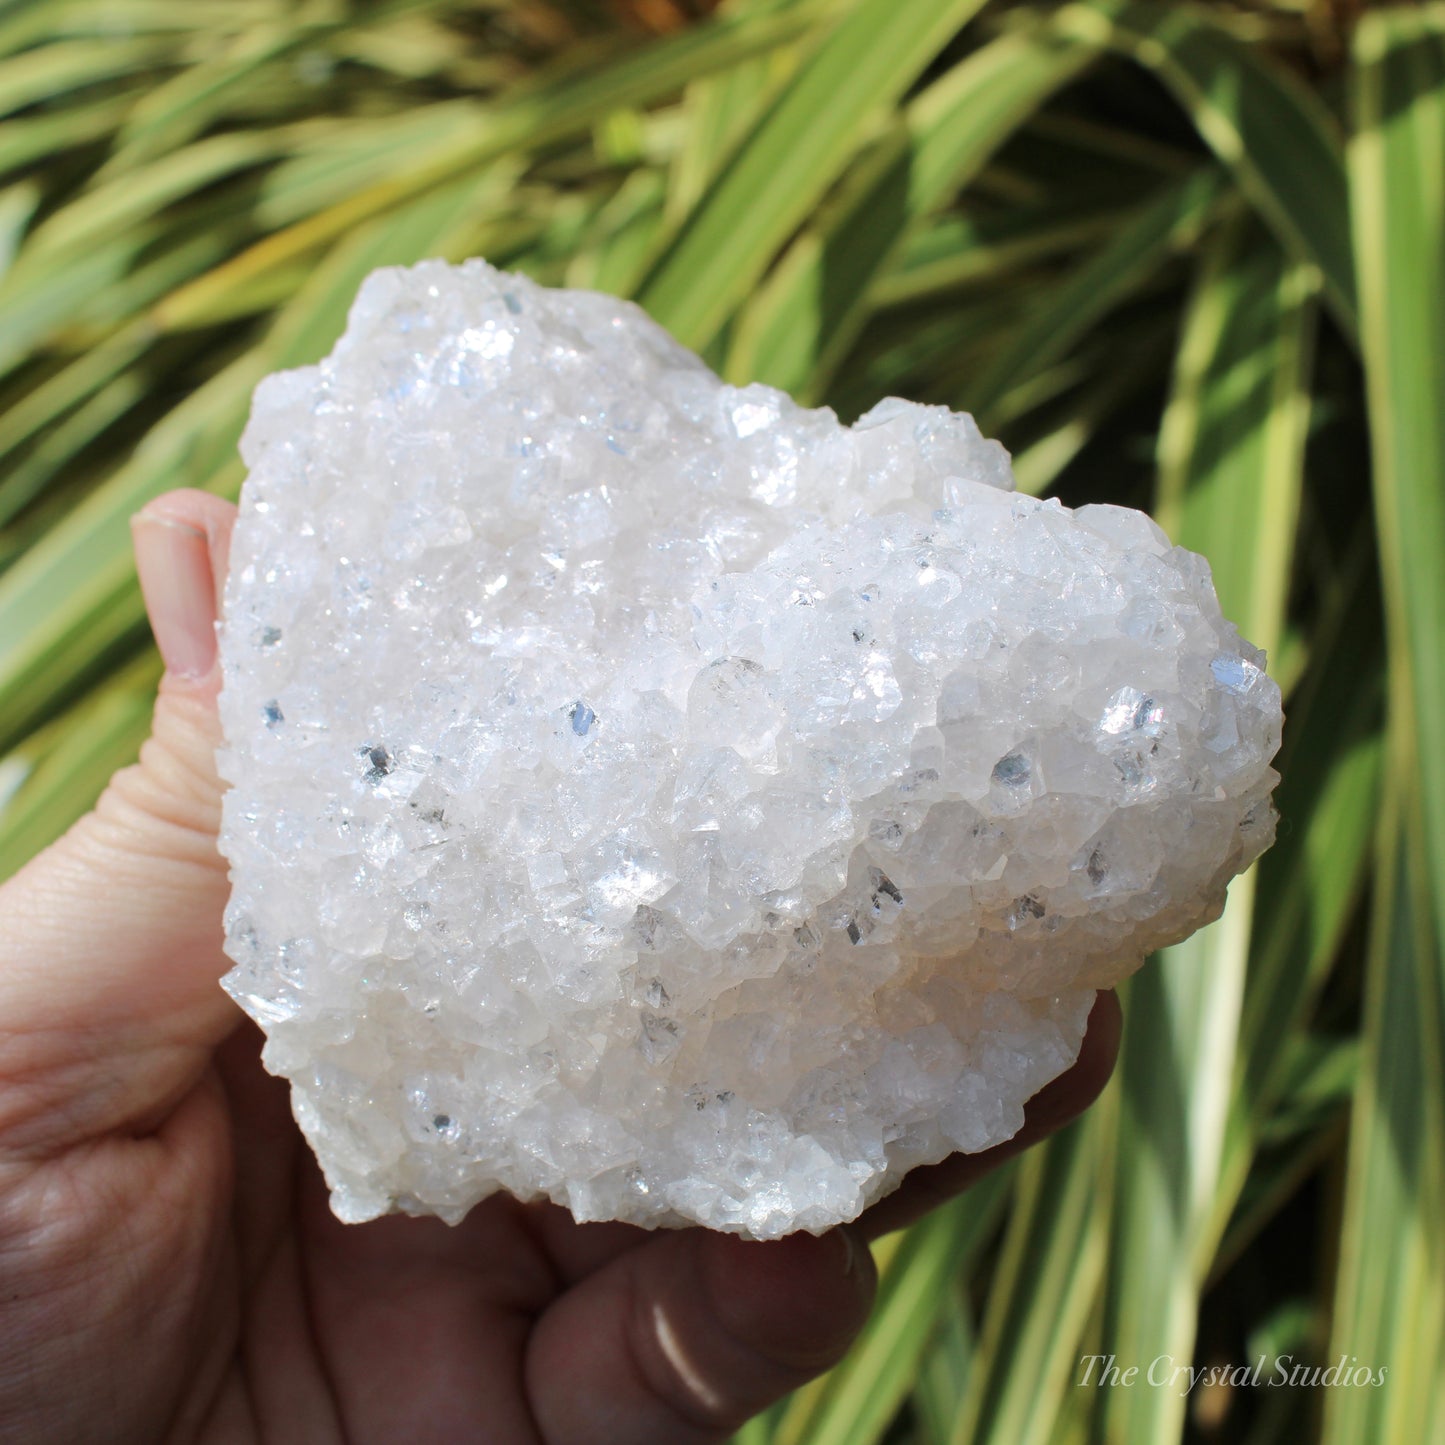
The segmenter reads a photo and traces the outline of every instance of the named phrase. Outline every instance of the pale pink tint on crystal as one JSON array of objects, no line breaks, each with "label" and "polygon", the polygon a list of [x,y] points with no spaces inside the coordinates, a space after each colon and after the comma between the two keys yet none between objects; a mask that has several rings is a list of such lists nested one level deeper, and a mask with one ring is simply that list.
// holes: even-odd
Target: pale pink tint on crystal
[{"label": "pale pink tint on crystal", "polygon": [[727,387],[627,302],[548,289],[484,266],[431,263],[370,277],[330,358],[260,385],[242,450],[250,470],[235,538],[223,636],[226,803],[222,845],[233,869],[226,986],[267,1031],[266,1064],[285,1077],[344,1220],[401,1210],[455,1219],[495,1189],[560,1201],[580,1218],[705,1225],[764,1238],[850,1219],[916,1165],[1002,1142],[1020,1127],[1024,1102],[1074,1060],[1094,991],[1219,914],[1227,881],[1270,843],[1281,700],[1261,658],[1221,616],[1206,567],[1138,513],[1016,496],[1005,452],[963,416],[890,398],[850,429],[765,387]]}]

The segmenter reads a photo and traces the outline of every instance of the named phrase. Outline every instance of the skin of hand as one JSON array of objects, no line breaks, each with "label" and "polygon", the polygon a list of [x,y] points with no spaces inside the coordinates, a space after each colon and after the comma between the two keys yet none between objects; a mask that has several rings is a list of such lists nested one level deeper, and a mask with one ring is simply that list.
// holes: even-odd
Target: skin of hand
[{"label": "skin of hand", "polygon": [[93,812],[0,889],[0,1436],[14,1445],[241,1442],[455,1445],[691,1445],[720,1440],[751,1415],[840,1359],[865,1319],[876,1283],[867,1240],[908,1222],[1081,1113],[1107,1081],[1117,1049],[1120,1016],[1112,993],[1100,994],[1078,1064],[1029,1102],[1026,1128],[1006,1146],[920,1170],[851,1226],[759,1244],[695,1228],[651,1233],[623,1224],[575,1224],[562,1208],[491,1197],[458,1226],[398,1216],[349,1227],[330,1215],[324,1182],[290,1114],[286,1086],[260,1067],[260,1035],[218,986],[227,873],[215,845],[222,787],[213,768],[219,676],[214,626],[235,509],[209,494],[181,491],[154,500],[132,522],[139,574],[166,673],[140,763],[117,774]]}]

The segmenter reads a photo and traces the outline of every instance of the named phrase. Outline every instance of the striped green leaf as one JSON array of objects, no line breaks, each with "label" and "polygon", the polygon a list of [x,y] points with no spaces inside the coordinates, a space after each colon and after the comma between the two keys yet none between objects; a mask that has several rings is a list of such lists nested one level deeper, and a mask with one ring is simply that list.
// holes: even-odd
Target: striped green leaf
[{"label": "striped green leaf", "polygon": [[1260,898],[1243,1007],[1235,1090],[1216,1206],[1217,1214],[1232,1211],[1249,1169],[1254,1142],[1273,1124],[1275,1103],[1288,1088],[1289,1049],[1281,1044],[1298,1036],[1336,962],[1366,886],[1382,772],[1383,674],[1371,651],[1380,623],[1358,550],[1339,585],[1339,593],[1316,631],[1316,655],[1296,695],[1288,698],[1285,746],[1277,762],[1283,779],[1275,797],[1281,820],[1279,840],[1259,864]]},{"label": "striped green leaf", "polygon": [[909,1383],[952,1298],[953,1281],[990,1236],[1011,1186],[1013,1170],[1007,1167],[993,1173],[888,1244],[874,1312],[848,1359],[813,1386],[799,1393],[773,1432],[772,1445],[873,1445],[881,1439],[908,1390]]},{"label": "striped green leaf", "polygon": [[[1158,518],[1175,539],[1212,557],[1223,610],[1256,642],[1271,650],[1280,637],[1303,473],[1314,312],[1313,272],[1249,241],[1248,226],[1228,225],[1206,248],[1181,338],[1172,393],[1161,431]],[[1224,918],[1163,953],[1129,983],[1125,1006],[1128,1023],[1121,1058],[1121,1114],[1104,1347],[1126,1360],[1192,1360],[1200,1293],[1218,1237],[1217,1204],[1252,926],[1256,870],[1234,881]],[[1145,1442],[1176,1438],[1182,1429],[1187,1398],[1176,1390],[1147,1389],[1107,1391],[1102,1405],[1110,1439]]]},{"label": "striped green leaf", "polygon": [[950,1438],[952,1445],[1044,1445],[1052,1436],[1062,1404],[1077,1386],[1081,1336],[1095,1303],[1105,1263],[1108,1235],[1108,1192],[1099,1179],[1116,1105],[1111,1098],[1025,1159],[1020,1167],[1020,1186],[979,1333],[976,1357]]},{"label": "striped green leaf", "polygon": [[46,102],[85,87],[122,77],[170,55],[173,47],[162,37],[121,38],[113,36],[107,39],[63,41],[0,61],[0,116],[8,115],[32,105]]},{"label": "striped green leaf", "polygon": [[479,170],[515,151],[531,151],[589,130],[599,119],[622,107],[652,104],[700,76],[724,70],[791,41],[817,23],[818,12],[826,13],[826,0],[811,0],[811,4],[774,5],[744,23],[726,19],[688,29],[635,52],[593,63],[561,65],[512,92],[493,109],[477,114],[475,124],[432,145],[398,156],[380,179],[271,234],[170,299],[159,321],[168,327],[184,325],[193,313],[205,314],[230,290],[312,254],[413,197]]},{"label": "striped green leaf", "polygon": [[968,182],[1011,133],[1044,99],[1083,69],[1094,53],[1089,46],[1066,42],[1042,20],[987,44],[954,67],[907,106],[898,136],[883,146],[835,204],[794,242],[756,297],[744,308],[725,370],[733,381],[760,380],[811,398],[821,393],[834,366],[865,320],[873,292],[911,228]]},{"label": "striped green leaf", "polygon": [[966,1280],[958,1279],[943,1306],[936,1335],[919,1366],[910,1401],[920,1445],[948,1445],[975,1365],[976,1333],[970,1303],[966,1296]]},{"label": "striped green leaf", "polygon": [[1205,1289],[1214,1288],[1305,1184],[1338,1149],[1360,1073],[1360,1052],[1356,1038],[1321,1038],[1298,1030],[1275,1041],[1279,1079],[1273,1108],[1266,1124],[1247,1133],[1249,1168],[1242,1186],[1220,1191],[1233,1201],[1233,1210],[1212,1261]]},{"label": "striped green leaf", "polygon": [[[116,150],[105,170],[110,176],[123,173],[168,151],[184,146],[228,109],[238,94],[253,84],[258,70],[277,61],[291,59],[301,48],[322,45],[336,31],[357,28],[357,18],[333,14],[323,23],[317,10],[308,22],[304,11],[278,17],[272,24],[254,24],[241,30],[221,55],[184,69],[166,84],[148,91],[134,108],[116,136]],[[405,14],[439,8],[445,0],[386,0],[365,10],[363,24],[376,25]]]},{"label": "striped green leaf", "polygon": [[1042,215],[1029,211],[974,218],[950,214],[906,237],[891,269],[877,279],[872,298],[878,308],[925,300],[941,303],[963,288],[993,283],[1006,276],[1016,276],[1028,268],[1103,243],[1118,225],[1118,208],[1111,206],[1081,212],[1045,210]]},{"label": "striped green leaf", "polygon": [[[190,0],[4,0],[0,5],[0,56],[47,42],[129,36],[190,36],[196,31],[198,15]],[[248,25],[273,23],[277,9],[271,0],[209,0],[203,17],[206,36],[220,39]]]},{"label": "striped green leaf", "polygon": [[1128,0],[1095,0],[1066,6],[1060,24],[1094,41],[1113,45],[1155,72],[1189,113],[1199,133],[1279,237],[1289,254],[1320,269],[1326,297],[1347,333],[1354,333],[1355,293],[1341,138],[1337,124],[1322,101],[1285,68],[1269,60],[1258,46],[1245,45],[1204,8],[1189,4],[1132,3]]},{"label": "striped green leaf", "polygon": [[1445,1245],[1438,1208],[1445,1182],[1441,1063],[1445,1056],[1440,980],[1441,953],[1431,922],[1431,893],[1440,887],[1424,870],[1421,830],[1411,825],[1413,778],[1401,770],[1388,780],[1389,804],[1380,837],[1364,1022],[1364,1052],[1352,1121],[1329,1359],[1384,1372],[1379,1387],[1328,1390],[1324,1404],[1324,1445],[1349,1445],[1362,1440],[1426,1440],[1437,1438],[1445,1413]]},{"label": "striped green leaf", "polygon": [[689,217],[640,290],[640,302],[686,345],[705,347],[757,282],[779,249],[856,154],[880,113],[902,95],[959,29],[981,6],[981,0],[862,0],[802,67],[758,122]]},{"label": "striped green leaf", "polygon": [[26,182],[14,185],[0,192],[0,282],[8,271],[40,197],[38,189],[33,183]]},{"label": "striped green leaf", "polygon": [[115,770],[134,762],[148,732],[161,669],[155,653],[148,648],[95,691],[89,693],[16,752],[0,761],[0,777],[8,769],[16,773],[17,785],[0,804],[0,881],[12,874],[89,809]]},{"label": "striped green leaf", "polygon": [[[1051,490],[1088,445],[1096,441],[1106,424],[1156,378],[1167,370],[1173,336],[1157,319],[1151,318],[1136,328],[1111,330],[1076,352],[1072,378],[1066,378],[1066,396],[1056,404],[1046,404],[1038,408],[1025,407],[1024,416],[1008,418],[1006,429],[1013,451],[1012,463],[1017,489],[1036,496]],[[966,380],[959,383],[960,405],[968,395]],[[1019,394],[1018,399],[1027,403],[1027,394]]]},{"label": "striped green leaf", "polygon": [[[673,227],[681,223],[695,208],[712,180],[798,64],[797,47],[789,46],[689,84],[684,97],[685,132],[670,165],[667,178],[667,219]],[[730,15],[753,7],[733,5]]]},{"label": "striped green leaf", "polygon": [[[53,374],[0,415],[0,461],[57,419],[79,405],[132,364],[153,339],[149,328],[143,325],[131,327],[84,352],[72,362]],[[13,510],[4,503],[9,483],[0,480],[0,526],[10,519]]]},{"label": "striped green leaf", "polygon": [[129,96],[109,96],[84,104],[74,104],[58,111],[37,110],[20,119],[0,121],[0,178],[74,147],[81,147],[110,136],[116,123],[128,113],[133,98]]},{"label": "striped green leaf", "polygon": [[1355,36],[1354,129],[1349,154],[1352,208],[1390,666],[1388,808],[1381,832],[1364,1016],[1364,1058],[1351,1129],[1331,1349],[1390,1372],[1384,1389],[1331,1391],[1325,1407],[1325,1441],[1433,1438],[1445,1426],[1445,1243],[1438,1202],[1445,1193],[1445,767],[1439,754],[1445,719],[1445,585],[1440,562],[1445,543],[1445,422],[1439,405],[1445,368],[1445,9],[1393,10],[1364,17]]},{"label": "striped green leaf", "polygon": [[991,422],[1010,390],[1036,376],[1049,363],[1060,357],[1120,301],[1150,281],[1166,261],[1196,241],[1213,213],[1220,194],[1220,175],[1210,167],[1163,185],[1154,198],[1119,225],[1105,246],[1034,300],[1025,319],[1011,331],[1006,343],[974,383],[974,407]]},{"label": "striped green leaf", "polygon": [[1361,330],[1375,467],[1375,496],[1393,676],[1399,688],[1391,703],[1408,712],[1431,877],[1436,878],[1435,929],[1445,939],[1445,754],[1439,745],[1445,731],[1445,478],[1445,139],[1445,9],[1435,7],[1416,18],[1392,12],[1367,19],[1358,32],[1354,101],[1356,132],[1350,147],[1352,210],[1361,284]]}]

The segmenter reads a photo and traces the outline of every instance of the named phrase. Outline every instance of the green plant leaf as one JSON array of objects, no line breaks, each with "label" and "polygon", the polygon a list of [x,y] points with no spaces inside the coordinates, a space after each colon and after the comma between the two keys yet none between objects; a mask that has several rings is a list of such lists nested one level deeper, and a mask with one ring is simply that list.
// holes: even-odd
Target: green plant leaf
[{"label": "green plant leaf", "polygon": [[[785,46],[689,84],[684,99],[685,132],[669,167],[667,182],[667,221],[673,228],[692,212],[721,167],[750,128],[759,113],[793,71],[798,62],[797,46]],[[759,8],[754,2],[726,6],[729,17],[748,13]]]},{"label": "green plant leaf", "polygon": [[1248,1133],[1249,1169],[1242,1186],[1228,1191],[1234,1207],[1212,1261],[1205,1289],[1214,1288],[1310,1178],[1339,1147],[1361,1068],[1358,1042],[1354,1037],[1320,1039],[1297,1031],[1277,1048],[1281,1078],[1275,1109],[1264,1126]]},{"label": "green plant leaf", "polygon": [[1059,24],[1097,43],[1111,44],[1156,73],[1190,115],[1198,131],[1293,257],[1319,267],[1326,297],[1347,335],[1355,334],[1355,290],[1341,139],[1338,125],[1319,98],[1285,69],[1269,60],[1259,47],[1243,43],[1211,12],[1193,4],[1166,5],[1121,0],[1096,0],[1090,4],[1067,4]]},{"label": "green plant leaf", "polygon": [[1445,10],[1435,7],[1414,18],[1393,12],[1367,18],[1358,31],[1354,99],[1356,130],[1349,152],[1356,247],[1361,279],[1361,328],[1375,470],[1375,497],[1393,677],[1399,686],[1391,704],[1409,713],[1414,731],[1412,750],[1431,876],[1437,880],[1434,930],[1445,940],[1445,725],[1445,466],[1445,192]]},{"label": "green plant leaf", "polygon": [[665,177],[656,170],[638,168],[594,216],[587,239],[580,243],[565,275],[568,285],[626,296],[633,291],[643,275],[664,222],[664,209],[667,185]]},{"label": "green plant leaf", "polygon": [[39,200],[39,189],[31,182],[22,182],[0,192],[0,283],[8,271]]},{"label": "green plant leaf", "polygon": [[[1159,438],[1159,520],[1177,541],[1211,555],[1224,612],[1268,651],[1280,637],[1303,479],[1317,273],[1249,242],[1250,228],[1237,223],[1226,226],[1206,247],[1181,336],[1172,393]],[[1235,879],[1223,918],[1159,956],[1128,984],[1120,1069],[1122,1142],[1117,1161],[1111,1265],[1104,1326],[1105,1348],[1128,1361],[1192,1358],[1200,1292],[1222,1227],[1217,1197],[1224,1155],[1258,870]],[[1178,1390],[1108,1390],[1102,1401],[1107,1433],[1116,1440],[1146,1442],[1179,1436],[1187,1398]]]},{"label": "green plant leaf", "polygon": [[857,152],[879,113],[907,90],[955,33],[981,6],[981,0],[862,0],[800,69],[749,134],[688,218],[639,291],[640,302],[682,342],[700,349],[712,339],[766,269],[774,255]]},{"label": "green plant leaf", "polygon": [[[131,326],[84,352],[76,359],[46,379],[0,415],[0,460],[112,380],[139,357],[153,339],[149,327]],[[0,526],[8,521],[12,511],[0,500]],[[0,498],[4,496],[9,484],[0,481]]]},{"label": "green plant leaf", "polygon": [[[74,253],[150,217],[157,210],[237,172],[264,163],[285,152],[295,143],[289,131],[237,132],[208,138],[150,164],[143,172],[134,172],[88,191],[42,223],[31,236],[25,259],[35,258],[29,270],[54,271],[69,252]],[[31,284],[24,265],[17,267],[13,281]]]},{"label": "green plant leaf", "polygon": [[1445,1193],[1445,764],[1439,752],[1445,729],[1445,582],[1440,563],[1445,541],[1445,423],[1439,402],[1445,377],[1445,280],[1440,261],[1445,249],[1445,9],[1387,10],[1363,17],[1355,35],[1352,95],[1355,129],[1349,151],[1351,198],[1360,290],[1360,320],[1374,466],[1374,489],[1390,663],[1387,808],[1381,833],[1365,1003],[1363,1068],[1352,1123],[1330,1348],[1390,1372],[1385,1388],[1331,1391],[1325,1403],[1324,1441],[1430,1438],[1445,1422],[1445,1238],[1440,1227],[1439,1200]]},{"label": "green plant leaf", "polygon": [[275,7],[270,0],[209,0],[202,17],[190,0],[4,0],[0,5],[0,56],[50,42],[74,40],[113,40],[120,36],[185,37],[194,33],[200,23],[208,36],[223,37],[245,27],[275,20]]},{"label": "green plant leaf", "polygon": [[107,39],[62,41],[0,61],[0,117],[88,86],[131,74],[173,54],[173,46],[167,39],[148,37],[126,39],[113,36]]},{"label": "green plant leaf", "polygon": [[826,13],[826,0],[769,8],[743,22],[724,19],[685,30],[633,53],[583,66],[573,62],[512,91],[505,100],[478,116],[475,127],[449,136],[437,146],[401,156],[386,177],[267,237],[171,298],[160,322],[168,327],[185,325],[188,314],[215,306],[217,295],[274,269],[286,267],[421,193],[479,170],[514,151],[531,151],[586,131],[602,117],[619,108],[646,105],[675,92],[692,79],[728,68],[794,39]]},{"label": "green plant leaf", "polygon": [[959,1277],[944,1302],[935,1338],[919,1365],[910,1401],[913,1416],[916,1422],[920,1445],[948,1445],[974,1368],[977,1342],[971,1308],[965,1292],[968,1281]]},{"label": "green plant leaf", "polygon": [[23,770],[24,780],[0,807],[0,881],[13,874],[31,857],[52,842],[92,806],[114,771],[135,761],[141,744],[149,732],[156,688],[162,670],[154,652],[147,649],[97,689],[84,695],[74,706],[29,740],[23,750],[0,762],[0,772],[8,766]]},{"label": "green plant leaf", "polygon": [[1044,293],[1031,305],[1029,315],[1011,332],[1006,343],[973,384],[974,407],[992,423],[994,413],[1004,405],[1008,391],[1024,382],[1062,355],[1123,298],[1146,284],[1164,262],[1195,242],[1215,210],[1221,191],[1221,177],[1213,168],[1208,168],[1164,184],[1154,198],[1118,226],[1109,241],[1085,262]]},{"label": "green plant leaf", "polygon": [[41,111],[16,120],[0,122],[0,177],[60,152],[83,146],[109,136],[117,122],[128,112],[133,98],[124,95],[111,96],[82,105],[73,104],[53,113]]},{"label": "green plant leaf", "polygon": [[255,207],[256,223],[267,230],[289,225],[389,177],[419,156],[471,142],[486,124],[486,111],[477,101],[454,99],[415,108],[409,112],[351,124],[327,125],[300,139],[291,154],[269,170],[261,186]]},{"label": "green plant leaf", "polygon": [[1438,1203],[1445,1180],[1441,1069],[1445,1054],[1445,1023],[1442,1019],[1441,951],[1431,923],[1431,891],[1440,884],[1424,870],[1418,812],[1409,805],[1416,780],[1400,767],[1397,754],[1380,840],[1364,1022],[1364,1050],[1352,1121],[1329,1356],[1384,1372],[1377,1387],[1329,1390],[1324,1403],[1324,1445],[1350,1445],[1359,1440],[1430,1440],[1442,1418],[1441,1381],[1445,1366],[1445,1275]]},{"label": "green plant leaf", "polygon": [[89,298],[121,283],[147,238],[137,234],[126,234],[72,257],[67,265],[39,281],[27,281],[23,275],[25,251],[0,286],[0,375],[5,375],[53,336]]},{"label": "green plant leaf", "polygon": [[952,292],[982,284],[989,284],[1037,265],[1104,243],[1119,224],[1119,210],[1112,205],[1082,213],[1028,210],[973,218],[952,212],[906,236],[890,270],[878,279],[872,296],[877,309],[923,301],[943,304]]},{"label": "green plant leaf", "polygon": [[1100,1167],[1106,1153],[1113,1102],[1106,1102],[1028,1155],[1019,1166],[1020,1186],[979,1332],[976,1357],[951,1435],[952,1445],[1032,1445],[1050,1440],[1062,1402],[1076,1388],[1080,1338],[1095,1303],[1105,1262],[1108,1233],[1107,1180],[1101,1189]]},{"label": "green plant leaf", "polygon": [[35,500],[51,480],[73,462],[76,455],[134,407],[145,396],[145,378],[137,371],[128,371],[100,390],[60,425],[0,482],[0,524],[16,515]]},{"label": "green plant leaf", "polygon": [[[1110,328],[1078,352],[1079,371],[1085,377],[1063,406],[1043,408],[1041,431],[1036,418],[1013,419],[1007,430],[1013,451],[1012,464],[1017,490],[1037,496],[1051,489],[1079,455],[1099,434],[1108,420],[1167,368],[1172,337],[1155,323],[1145,328]],[[1014,439],[1022,432],[1025,438],[1021,444]],[[968,394],[960,382],[960,398]]]},{"label": "green plant leaf", "polygon": [[1316,652],[1297,695],[1288,701],[1285,744],[1277,763],[1283,779],[1276,794],[1281,836],[1259,864],[1259,898],[1241,1021],[1236,1082],[1216,1201],[1216,1216],[1236,1210],[1257,1141],[1277,1124],[1277,1100],[1293,1085],[1288,1077],[1290,1051],[1281,1042],[1297,1038],[1336,962],[1366,885],[1382,774],[1383,676],[1378,657],[1379,616],[1360,548],[1341,579],[1329,613],[1316,626]]},{"label": "green plant leaf", "polygon": [[[323,22],[315,10],[309,19],[304,8],[278,13],[270,24],[256,23],[241,29],[223,54],[186,68],[166,83],[143,94],[116,136],[116,150],[102,173],[113,177],[186,144],[224,112],[235,95],[252,85],[257,71],[279,60],[292,58],[302,47],[322,45],[335,32],[358,27],[358,17],[347,14]],[[378,25],[404,14],[440,8],[446,0],[384,0],[363,12],[362,25]]]},{"label": "green plant leaf", "polygon": [[911,228],[973,178],[1008,136],[1045,98],[1080,72],[1095,55],[1092,47],[1065,41],[1043,21],[997,39],[965,58],[908,105],[901,129],[856,175],[840,199],[798,237],[741,316],[724,374],[734,381],[757,379],[809,397],[819,395],[844,349],[853,342],[865,319],[874,288]]},{"label": "green plant leaf", "polygon": [[1012,1181],[1012,1169],[1004,1168],[988,1175],[964,1195],[937,1210],[889,1245],[873,1315],[844,1363],[797,1396],[773,1432],[774,1445],[871,1445],[880,1440],[907,1392],[910,1381],[948,1303],[956,1275],[986,1241],[998,1219]]}]

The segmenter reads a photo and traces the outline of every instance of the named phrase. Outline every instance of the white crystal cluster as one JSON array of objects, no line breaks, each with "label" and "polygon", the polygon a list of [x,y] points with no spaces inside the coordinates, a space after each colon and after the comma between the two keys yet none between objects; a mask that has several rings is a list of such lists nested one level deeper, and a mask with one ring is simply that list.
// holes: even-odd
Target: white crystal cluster
[{"label": "white crystal cluster", "polygon": [[1255,650],[1221,616],[1207,567],[1136,512],[1016,496],[1006,454],[963,414],[887,399],[850,429],[763,386],[728,387],[631,305],[595,294],[547,290],[484,265],[431,263],[370,277],[330,358],[261,383],[242,448],[249,467],[226,596],[222,847],[233,868],[226,987],[267,1030],[266,1064],[292,1081],[294,1107],[347,1221],[401,1209],[454,1219],[496,1189],[562,1202],[580,1219],[690,1222],[764,1238],[850,1219],[915,1166],[999,1143],[1020,1128],[1025,1101],[1075,1059],[1093,994],[1219,913],[1226,883],[1270,842],[1281,698]]}]

